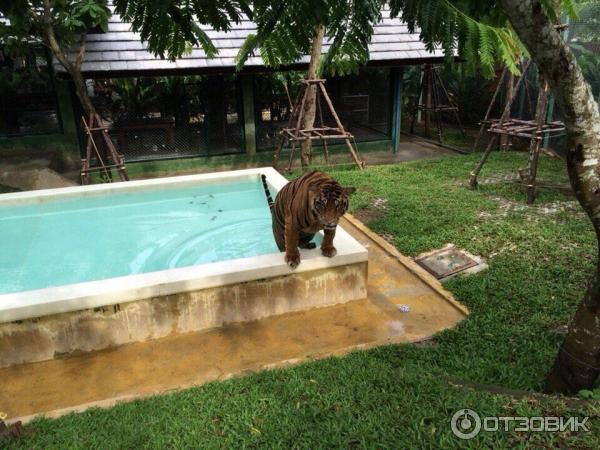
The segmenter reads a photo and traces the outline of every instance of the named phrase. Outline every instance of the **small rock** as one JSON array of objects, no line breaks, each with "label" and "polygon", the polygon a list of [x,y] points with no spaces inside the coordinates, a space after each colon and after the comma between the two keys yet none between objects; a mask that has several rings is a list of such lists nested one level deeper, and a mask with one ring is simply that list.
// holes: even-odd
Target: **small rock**
[{"label": "small rock", "polygon": [[568,330],[568,325],[565,324],[561,325],[560,325],[548,331],[552,334],[563,336],[567,334]]},{"label": "small rock", "polygon": [[388,200],[383,198],[377,198],[373,201],[373,205],[375,208],[382,209],[386,209],[386,204]]},{"label": "small rock", "polygon": [[29,190],[44,189],[75,186],[77,184],[50,169],[46,168],[23,169],[16,167],[10,168],[0,168],[0,183],[9,187],[21,190]]}]

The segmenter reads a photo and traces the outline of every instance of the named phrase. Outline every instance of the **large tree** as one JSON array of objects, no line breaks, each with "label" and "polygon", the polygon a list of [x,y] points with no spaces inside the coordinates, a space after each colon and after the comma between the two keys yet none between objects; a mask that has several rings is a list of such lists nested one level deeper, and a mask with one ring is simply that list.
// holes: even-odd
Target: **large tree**
[{"label": "large tree", "polygon": [[[283,0],[276,2],[269,0],[253,0],[252,5],[252,17],[257,27],[256,33],[249,36],[238,54],[238,70],[242,67],[246,60],[257,49],[265,64],[271,67],[293,64],[305,55],[310,55],[306,79],[316,79],[327,73],[345,74],[356,70],[368,61],[368,45],[374,26],[380,18],[382,2],[378,0],[364,0],[359,2],[352,0]],[[316,112],[316,85],[309,86],[300,125],[303,130],[313,128]],[[311,140],[303,140],[301,146],[301,160],[303,168],[307,168],[311,162]],[[327,34],[329,49],[322,59],[324,38]]]},{"label": "large tree", "polygon": [[[567,131],[569,151],[567,161],[568,173],[577,198],[589,216],[600,243],[600,112],[575,57],[555,27],[557,0],[498,0],[483,2],[472,0],[389,0],[393,16],[401,16],[412,31],[420,27],[420,36],[430,49],[440,45],[450,59],[458,53],[465,58],[468,65],[481,67],[484,73],[492,74],[495,62],[501,60],[514,72],[519,72],[516,66],[520,53],[517,35],[555,94]],[[283,55],[295,56],[300,49],[305,54],[309,53],[317,25],[325,25],[327,34],[333,41],[325,62],[352,65],[357,61],[365,61],[368,56],[367,45],[385,0],[375,1],[282,0],[277,2],[262,0],[244,3],[221,0],[213,2],[234,19],[242,6],[255,5],[259,30],[254,41],[249,42],[245,50],[259,49],[267,64],[271,55],[267,49],[274,48]],[[548,379],[549,391],[571,393],[592,386],[600,373],[600,264],[571,324]],[[144,29],[152,50],[175,57],[183,53],[185,45],[170,46],[164,30],[173,30],[179,42],[199,43],[198,30],[194,27],[195,16],[206,3],[202,0],[166,0],[165,4],[182,9],[190,14],[171,14],[169,25],[152,26],[156,16],[147,12],[161,2],[157,0],[115,0],[118,5],[138,5],[133,10],[146,12],[136,15],[135,29]],[[562,0],[562,7],[573,10],[574,0]],[[316,12],[327,15],[328,21],[314,21],[320,17]],[[271,47],[268,39],[274,39]]]},{"label": "large tree", "polygon": [[44,45],[66,70],[74,83],[75,91],[86,114],[94,112],[94,107],[87,93],[85,83],[80,69],[85,55],[86,45],[86,35],[89,30],[96,28],[106,29],[108,19],[110,12],[107,7],[107,0],[0,0],[0,12],[6,20],[0,24],[0,43],[8,52],[16,54],[26,51],[28,47],[37,43]]},{"label": "large tree", "polygon": [[[555,94],[567,131],[567,168],[572,187],[578,200],[590,218],[596,234],[600,239],[600,114],[591,90],[573,53],[563,40],[540,0],[499,0],[513,26]],[[600,373],[600,270],[599,259],[595,272],[584,297],[577,310],[548,378],[548,391],[573,393],[592,386]]]}]

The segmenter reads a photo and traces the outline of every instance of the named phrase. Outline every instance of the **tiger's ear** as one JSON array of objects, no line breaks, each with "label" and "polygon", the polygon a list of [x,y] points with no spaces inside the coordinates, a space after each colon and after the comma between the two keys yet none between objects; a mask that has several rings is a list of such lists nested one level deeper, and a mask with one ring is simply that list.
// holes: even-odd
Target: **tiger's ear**
[{"label": "tiger's ear", "polygon": [[354,187],[344,187],[342,188],[343,192],[347,195],[350,195],[356,192],[356,188]]}]

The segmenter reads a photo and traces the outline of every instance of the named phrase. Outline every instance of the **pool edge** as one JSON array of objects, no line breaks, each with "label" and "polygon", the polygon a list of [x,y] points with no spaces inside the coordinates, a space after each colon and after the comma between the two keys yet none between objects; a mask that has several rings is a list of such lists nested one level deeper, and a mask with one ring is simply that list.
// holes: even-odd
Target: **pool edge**
[{"label": "pool edge", "polygon": [[4,349],[0,354],[0,368],[16,365],[44,361],[73,354],[104,350],[135,342],[157,339],[177,334],[200,331],[221,327],[228,324],[249,322],[283,314],[336,305],[367,297],[368,262],[364,261],[348,265],[332,267],[198,290],[140,299],[130,302],[49,315],[39,318],[0,324],[0,348]]},{"label": "pool edge", "polygon": [[[302,262],[294,271],[285,264],[281,252],[175,269],[124,276],[28,291],[0,295],[0,324],[86,309],[103,307],[146,298],[162,296],[243,282],[335,267],[369,260],[367,250],[339,226],[334,242],[339,254],[333,258],[327,258],[321,255],[319,249],[301,251]],[[4,194],[0,195],[0,204],[27,201],[34,201],[38,198],[52,198],[102,192],[121,191],[130,191],[157,186],[185,186],[200,182],[222,180],[228,178],[236,179],[265,174],[270,185],[277,191],[287,183],[286,179],[271,166],[235,171],[221,172],[87,186],[83,186]]]}]

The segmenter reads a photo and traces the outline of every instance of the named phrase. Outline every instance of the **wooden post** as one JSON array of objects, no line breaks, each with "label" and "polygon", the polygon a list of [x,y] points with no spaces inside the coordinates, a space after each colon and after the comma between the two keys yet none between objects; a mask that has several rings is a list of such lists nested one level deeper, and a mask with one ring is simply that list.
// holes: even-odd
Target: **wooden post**
[{"label": "wooden post", "polygon": [[[554,111],[554,106],[555,100],[554,96],[550,91],[548,98],[548,102],[546,120],[547,122],[551,122],[553,121]],[[549,146],[550,136],[550,134],[546,134],[543,141],[543,147],[546,148]]]},{"label": "wooden post", "polygon": [[[290,103],[290,116],[287,124],[287,128],[291,128],[294,123],[296,119],[296,108],[300,101],[304,93],[305,85],[301,84],[300,88],[297,95],[295,103],[292,106]],[[276,167],[279,160],[282,149],[285,144],[287,137],[282,133],[279,143],[274,153],[273,158],[272,166]],[[288,92],[288,99],[289,97],[289,92],[286,84],[286,92]]]},{"label": "wooden post", "polygon": [[473,146],[473,151],[477,150],[480,141],[482,137],[491,113],[492,108],[501,89],[503,84],[504,78],[507,72],[506,66],[502,71],[498,83],[490,103],[489,104],[487,109],[483,120],[481,123],[479,131]]},{"label": "wooden post", "polygon": [[[302,83],[298,99],[293,107],[293,112],[288,123],[288,127],[282,129],[282,136],[284,137],[275,152],[273,161],[277,160],[284,144],[286,140],[291,143],[291,148],[287,170],[290,171],[292,167],[294,158],[294,152],[298,143],[302,144],[307,141],[318,139],[323,142],[325,157],[327,163],[329,164],[329,155],[327,143],[327,139],[343,139],[347,146],[351,155],[359,169],[363,168],[365,164],[360,157],[353,136],[345,130],[336,112],[324,86],[325,79],[304,79]],[[315,114],[318,118],[320,122],[320,127],[314,127],[314,124],[307,128],[301,128],[303,112],[306,106],[309,88],[316,87],[315,98]],[[336,124],[336,127],[327,126],[323,123],[322,106],[320,102],[320,96],[324,99]]]},{"label": "wooden post", "polygon": [[[337,125],[338,129],[344,134],[346,134],[345,130],[328,95],[323,84],[321,83],[317,86],[319,86],[323,94],[323,96]],[[365,166],[365,162],[361,160],[357,152],[353,147],[348,137],[346,137],[345,142],[357,166],[362,170]]]},{"label": "wooden post", "polygon": [[535,135],[530,142],[530,148],[528,162],[526,171],[527,185],[527,203],[531,204],[535,201],[536,193],[535,187],[540,149],[543,137],[541,132],[546,120],[548,93],[548,82],[542,78],[540,73],[540,85],[537,104],[536,107],[536,130]]},{"label": "wooden post", "polygon": [[[513,98],[514,94],[514,75],[510,72],[507,81],[506,101],[511,102]],[[507,150],[510,143],[510,138],[506,135],[502,135],[500,138],[500,150]],[[512,108],[512,102],[511,105]]]},{"label": "wooden post", "polygon": [[442,129],[441,118],[441,111],[438,109],[441,105],[439,93],[438,86],[436,78],[437,73],[435,68],[431,67],[430,70],[430,88],[432,92],[433,98],[433,109],[437,127],[438,142],[442,143],[443,141]]},{"label": "wooden post", "polygon": [[448,102],[448,105],[453,108],[452,111],[454,112],[455,118],[456,123],[463,137],[466,137],[464,128],[460,119],[459,110],[457,104],[453,102],[445,86],[441,77],[436,69],[434,69],[434,76],[437,81],[437,85],[443,92]]},{"label": "wooden post", "polygon": [[[320,98],[320,94],[319,90],[317,90],[315,99],[316,103],[316,107],[319,120],[319,125],[322,129],[325,126],[323,118]],[[325,161],[328,166],[331,166],[327,141],[326,139],[323,139],[322,142],[324,150],[324,155]]]},{"label": "wooden post", "polygon": [[[488,157],[497,141],[497,135],[494,135],[485,150],[480,160],[474,169],[470,174],[469,179],[469,188],[474,189],[478,186],[477,178]],[[499,121],[499,126],[510,117],[511,107],[515,98],[515,93],[519,91],[519,87],[525,78],[530,64],[530,60],[524,63],[522,70],[522,74],[519,78],[514,88],[512,98],[507,101],[503,112]]]},{"label": "wooden post", "polygon": [[432,89],[431,68],[431,64],[426,64],[424,69],[425,71],[424,77],[425,85],[425,119],[424,124],[426,137],[430,137],[431,108],[432,104]]},{"label": "wooden post", "polygon": [[[82,125],[87,137],[86,152],[85,156],[82,160],[81,179],[83,184],[88,184],[90,181],[90,172],[99,172],[103,173],[106,181],[112,182],[112,168],[116,168],[119,175],[122,181],[129,181],[123,156],[118,153],[108,133],[108,129],[103,125],[102,120],[96,112],[89,115],[89,124],[83,116],[82,119]],[[100,133],[104,146],[99,148],[94,139],[94,133]],[[98,166],[91,167],[92,153],[92,149]]]}]

